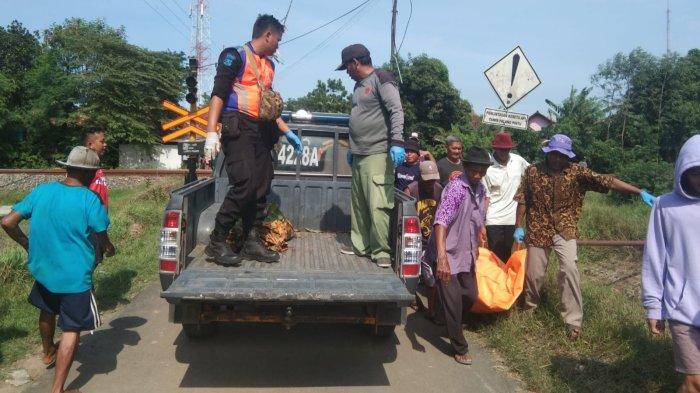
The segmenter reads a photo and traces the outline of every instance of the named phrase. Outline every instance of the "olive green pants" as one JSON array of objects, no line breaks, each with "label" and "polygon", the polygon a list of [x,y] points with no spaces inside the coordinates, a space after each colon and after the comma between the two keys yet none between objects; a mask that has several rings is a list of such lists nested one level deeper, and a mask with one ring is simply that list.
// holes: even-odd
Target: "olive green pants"
[{"label": "olive green pants", "polygon": [[352,166],[351,201],[351,240],[355,254],[369,256],[375,261],[379,258],[390,258],[389,233],[390,215],[394,205],[394,167],[387,153],[364,156],[354,155]]}]

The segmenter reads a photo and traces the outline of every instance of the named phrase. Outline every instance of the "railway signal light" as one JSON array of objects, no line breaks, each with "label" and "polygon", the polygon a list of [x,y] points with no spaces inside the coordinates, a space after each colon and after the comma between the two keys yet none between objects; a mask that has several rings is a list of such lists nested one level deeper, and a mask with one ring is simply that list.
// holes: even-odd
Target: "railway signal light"
[{"label": "railway signal light", "polygon": [[197,104],[197,93],[198,91],[197,86],[197,82],[198,60],[195,58],[189,58],[189,74],[185,80],[187,86],[188,92],[185,98],[187,102],[193,105]]}]

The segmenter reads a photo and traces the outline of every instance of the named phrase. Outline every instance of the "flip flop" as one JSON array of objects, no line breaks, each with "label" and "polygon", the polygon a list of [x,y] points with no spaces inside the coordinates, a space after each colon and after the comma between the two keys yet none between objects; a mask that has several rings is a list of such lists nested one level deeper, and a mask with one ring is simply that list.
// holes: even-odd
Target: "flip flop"
[{"label": "flip flop", "polygon": [[48,360],[46,360],[46,356],[45,355],[42,359],[42,363],[48,368],[49,368],[55,365],[57,356],[57,353],[60,341],[56,342],[53,346],[53,352],[48,356],[50,356]]},{"label": "flip flop", "polygon": [[454,357],[455,361],[461,364],[467,365],[471,365],[472,363],[472,357],[467,353],[465,354],[461,355],[458,354],[454,355]]}]

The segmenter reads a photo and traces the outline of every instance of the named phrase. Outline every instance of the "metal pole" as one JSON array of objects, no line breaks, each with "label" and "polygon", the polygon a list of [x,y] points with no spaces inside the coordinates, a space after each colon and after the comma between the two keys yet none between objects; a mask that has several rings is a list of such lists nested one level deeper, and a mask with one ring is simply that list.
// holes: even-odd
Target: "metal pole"
[{"label": "metal pole", "polygon": [[642,240],[583,240],[579,239],[576,243],[580,246],[594,246],[617,247],[621,247],[625,246],[634,247],[643,247],[646,241]]},{"label": "metal pole", "polygon": [[397,5],[397,0],[393,0],[392,16],[391,31],[391,45],[390,64],[394,65],[394,58],[396,51],[396,44],[395,40],[396,30]]}]

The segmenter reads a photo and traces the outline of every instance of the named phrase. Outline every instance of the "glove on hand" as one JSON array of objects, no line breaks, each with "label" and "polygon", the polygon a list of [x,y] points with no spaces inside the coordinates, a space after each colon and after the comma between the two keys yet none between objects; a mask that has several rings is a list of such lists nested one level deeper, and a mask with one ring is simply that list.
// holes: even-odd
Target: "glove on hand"
[{"label": "glove on hand", "polygon": [[513,237],[518,243],[522,243],[524,241],[525,233],[524,229],[519,227],[520,228],[516,228],[514,232]]},{"label": "glove on hand", "polygon": [[393,162],[396,167],[402,164],[405,160],[405,150],[403,147],[397,146],[392,146],[390,149],[390,155]]},{"label": "glove on hand", "polygon": [[217,132],[207,132],[204,148],[204,156],[206,161],[208,162],[215,158],[217,154],[218,154],[220,150],[220,146],[219,135]]},{"label": "glove on hand", "polygon": [[657,198],[645,190],[641,190],[643,191],[639,194],[643,202],[645,202],[648,206],[652,207]]},{"label": "glove on hand", "polygon": [[284,133],[284,134],[288,141],[290,145],[292,145],[297,155],[301,155],[302,153],[302,145],[301,141],[297,135],[293,133],[290,129]]},{"label": "glove on hand", "polygon": [[349,149],[347,152],[347,157],[346,155],[347,162],[350,167],[352,167],[353,160],[353,156],[351,151]]}]

